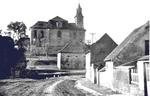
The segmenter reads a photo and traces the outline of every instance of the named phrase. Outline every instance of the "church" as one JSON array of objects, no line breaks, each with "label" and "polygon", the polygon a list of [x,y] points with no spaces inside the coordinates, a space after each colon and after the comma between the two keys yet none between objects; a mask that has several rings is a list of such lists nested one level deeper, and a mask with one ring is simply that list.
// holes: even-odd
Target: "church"
[{"label": "church", "polygon": [[[48,21],[37,21],[31,28],[31,36],[30,55],[33,56],[46,56],[50,57],[53,56],[57,56],[59,55],[57,54],[61,54],[59,61],[59,68],[70,69],[81,69],[85,68],[85,32],[86,30],[84,28],[84,17],[82,13],[82,9],[79,3],[76,13],[75,17],[75,23],[70,23],[66,20],[58,16],[57,16],[53,18]],[[58,63],[58,57],[57,58],[57,65]]]}]

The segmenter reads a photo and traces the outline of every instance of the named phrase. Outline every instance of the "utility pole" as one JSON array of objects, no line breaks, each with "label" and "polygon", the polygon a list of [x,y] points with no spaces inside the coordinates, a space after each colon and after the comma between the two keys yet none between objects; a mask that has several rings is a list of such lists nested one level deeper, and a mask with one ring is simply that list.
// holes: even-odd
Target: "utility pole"
[{"label": "utility pole", "polygon": [[92,43],[91,41],[92,45],[94,41],[93,42],[95,33],[90,33],[92,37]]}]

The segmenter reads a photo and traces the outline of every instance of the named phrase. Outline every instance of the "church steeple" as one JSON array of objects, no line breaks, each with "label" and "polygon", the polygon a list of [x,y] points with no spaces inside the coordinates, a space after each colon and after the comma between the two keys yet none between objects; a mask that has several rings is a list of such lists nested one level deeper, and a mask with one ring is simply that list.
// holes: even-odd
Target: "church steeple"
[{"label": "church steeple", "polygon": [[83,20],[82,9],[79,3],[77,10],[75,18],[75,21],[76,25],[80,28],[84,28],[83,24]]}]

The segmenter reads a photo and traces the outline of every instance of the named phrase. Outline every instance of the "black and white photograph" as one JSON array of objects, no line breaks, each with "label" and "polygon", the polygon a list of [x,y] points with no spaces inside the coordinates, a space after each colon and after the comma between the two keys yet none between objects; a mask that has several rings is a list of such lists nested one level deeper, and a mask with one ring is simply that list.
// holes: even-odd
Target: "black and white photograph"
[{"label": "black and white photograph", "polygon": [[150,96],[150,43],[149,41],[150,37],[150,0],[1,0],[0,3],[0,96]]}]

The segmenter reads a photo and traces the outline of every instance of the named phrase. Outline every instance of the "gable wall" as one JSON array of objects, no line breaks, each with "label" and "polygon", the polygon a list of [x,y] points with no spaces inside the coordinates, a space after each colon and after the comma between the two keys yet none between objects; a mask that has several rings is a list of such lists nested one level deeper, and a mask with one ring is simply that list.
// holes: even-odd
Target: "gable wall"
[{"label": "gable wall", "polygon": [[61,68],[64,69],[85,69],[85,54],[71,53],[62,53],[61,58]]}]

